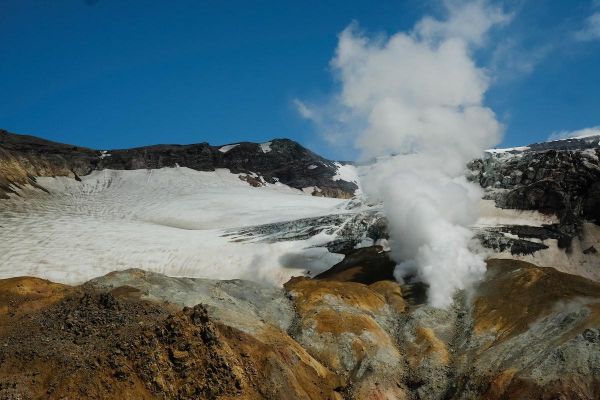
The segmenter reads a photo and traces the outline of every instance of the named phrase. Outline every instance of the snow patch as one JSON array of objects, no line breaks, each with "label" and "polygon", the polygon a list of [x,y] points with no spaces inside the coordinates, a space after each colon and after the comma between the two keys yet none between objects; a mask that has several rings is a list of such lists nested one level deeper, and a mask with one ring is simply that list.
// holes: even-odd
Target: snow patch
[{"label": "snow patch", "polygon": [[358,184],[359,182],[359,178],[357,169],[354,165],[348,164],[342,164],[338,162],[334,162],[334,164],[337,168],[336,174],[333,176],[332,180],[336,181],[341,180]]},{"label": "snow patch", "polygon": [[518,147],[506,148],[493,149],[489,149],[484,152],[494,154],[515,153],[522,152],[530,149],[530,147],[526,146],[522,146]]},{"label": "snow patch", "polygon": [[101,154],[100,154],[99,158],[102,159],[107,158],[105,157],[110,157],[111,155],[111,154],[107,152],[109,151],[100,151]]},{"label": "snow patch", "polygon": [[580,129],[573,131],[561,131],[552,133],[549,138],[550,141],[557,141],[573,139],[584,139],[598,137],[600,140],[600,125],[591,127]]},{"label": "snow patch", "polygon": [[594,131],[596,132],[591,132],[582,134],[575,136],[569,137],[572,139],[581,139],[593,137],[598,137],[600,140],[600,131]]},{"label": "snow patch", "polygon": [[302,187],[302,191],[307,194],[311,195],[316,191],[321,191],[320,188],[319,188],[315,186],[311,186],[303,188]]},{"label": "snow patch", "polygon": [[223,146],[219,148],[219,151],[223,153],[226,153],[236,147],[239,146],[239,142],[238,144],[232,144]]},{"label": "snow patch", "polygon": [[263,153],[267,153],[272,151],[271,147],[270,147],[272,142],[268,142],[260,144],[261,149]]}]

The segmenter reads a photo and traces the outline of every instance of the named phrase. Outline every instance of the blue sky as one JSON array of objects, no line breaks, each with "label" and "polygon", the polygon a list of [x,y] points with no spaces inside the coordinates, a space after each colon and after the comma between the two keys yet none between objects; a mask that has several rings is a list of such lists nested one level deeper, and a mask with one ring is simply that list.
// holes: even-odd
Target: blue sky
[{"label": "blue sky", "polygon": [[[0,127],[18,133],[27,133],[58,141],[97,148],[119,148],[158,143],[189,143],[205,141],[215,144],[243,141],[264,141],[276,137],[291,137],[327,156],[347,158],[352,155],[321,139],[318,127],[300,116],[294,100],[318,101],[334,93],[337,83],[329,66],[338,42],[338,34],[354,20],[371,36],[382,36],[410,30],[425,15],[443,19],[444,7],[441,1],[374,1],[162,1],[70,0],[54,1],[0,0]],[[492,30],[485,44],[472,52],[478,67],[485,68],[491,80],[483,103],[493,110],[506,129],[502,145],[513,146],[543,140],[554,132],[571,131],[600,125],[600,16],[599,1],[560,1],[524,0],[493,3],[512,16],[509,22]]]}]

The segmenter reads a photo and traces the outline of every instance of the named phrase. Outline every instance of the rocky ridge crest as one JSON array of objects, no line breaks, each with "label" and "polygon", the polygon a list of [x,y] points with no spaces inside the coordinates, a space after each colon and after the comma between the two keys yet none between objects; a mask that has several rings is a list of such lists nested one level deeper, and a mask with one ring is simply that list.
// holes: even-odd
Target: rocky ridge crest
[{"label": "rocky ridge crest", "polygon": [[279,182],[297,189],[311,188],[314,195],[330,197],[351,198],[357,188],[357,184],[336,177],[337,172],[342,163],[327,160],[289,139],[276,139],[262,144],[246,142],[223,146],[212,146],[207,143],[184,145],[156,145],[137,148],[116,150],[97,150],[53,142],[31,136],[14,134],[0,129],[0,196],[5,196],[9,193],[16,193],[17,188],[26,184],[36,185],[35,177],[44,176],[68,176],[77,179],[96,170],[111,169],[121,170],[142,169],[152,169],[181,166],[200,171],[213,171],[218,168],[229,168],[232,173],[241,174],[251,184],[258,185]]}]

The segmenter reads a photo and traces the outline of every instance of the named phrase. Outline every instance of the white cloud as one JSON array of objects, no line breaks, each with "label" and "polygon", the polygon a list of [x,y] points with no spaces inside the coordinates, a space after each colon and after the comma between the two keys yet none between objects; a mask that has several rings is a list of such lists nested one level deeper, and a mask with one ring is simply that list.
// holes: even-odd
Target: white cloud
[{"label": "white cloud", "polygon": [[532,73],[539,63],[546,59],[557,47],[557,43],[548,43],[528,48],[523,48],[519,42],[513,39],[507,39],[497,45],[492,54],[490,64],[490,69],[495,73],[495,79],[509,79]]},{"label": "white cloud", "polygon": [[577,130],[573,131],[568,131],[564,130],[562,131],[554,132],[549,136],[548,140],[559,140],[573,138],[583,138],[593,136],[600,136],[600,125],[598,126],[590,127]]},{"label": "white cloud", "polygon": [[295,99],[294,98],[293,103],[296,109],[301,116],[306,119],[315,121],[314,120],[316,119],[315,111],[310,107],[300,100],[299,99]]},{"label": "white cloud", "polygon": [[500,7],[491,4],[483,0],[468,1],[460,0],[445,0],[444,4],[447,11],[447,18],[444,20],[440,20],[427,16],[417,23],[414,33],[424,40],[446,40],[452,38],[459,38],[469,44],[479,46],[483,44],[489,31],[493,26],[505,24],[511,21],[513,15],[504,12]]},{"label": "white cloud", "polygon": [[575,33],[575,38],[580,41],[600,40],[600,12],[597,12],[586,18],[583,28]]},{"label": "white cloud", "polygon": [[482,103],[490,81],[485,69],[478,67],[470,54],[473,49],[483,44],[491,27],[506,23],[511,17],[484,1],[450,1],[445,3],[448,16],[444,21],[425,16],[411,31],[373,39],[361,32],[356,24],[352,24],[339,35],[339,43],[331,65],[340,83],[340,91],[332,96],[329,104],[323,108],[320,126],[327,135],[336,132],[353,141],[365,159],[392,154],[400,154],[378,162],[367,171],[362,181],[366,195],[383,202],[389,220],[393,257],[399,264],[395,273],[398,279],[414,273],[429,285],[429,300],[434,306],[447,307],[455,290],[468,287],[482,277],[485,270],[484,257],[472,249],[472,233],[468,227],[477,219],[477,202],[481,194],[478,187],[467,182],[463,176],[466,163],[500,141],[502,128],[492,111]]}]

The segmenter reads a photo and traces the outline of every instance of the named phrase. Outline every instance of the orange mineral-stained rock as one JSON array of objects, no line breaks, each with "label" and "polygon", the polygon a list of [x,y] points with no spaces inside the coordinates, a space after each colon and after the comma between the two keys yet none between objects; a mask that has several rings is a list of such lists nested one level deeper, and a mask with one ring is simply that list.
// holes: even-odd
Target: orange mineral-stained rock
[{"label": "orange mineral-stained rock", "polygon": [[[298,323],[291,329],[291,335],[316,359],[340,376],[344,381],[345,386],[353,388],[355,394],[361,393],[357,398],[403,398],[405,391],[402,381],[403,370],[402,355],[392,335],[400,314],[404,309],[401,299],[396,298],[399,294],[399,289],[393,289],[397,284],[392,282],[369,286],[353,282],[341,282],[326,280],[313,280],[305,278],[294,278],[285,285],[285,289],[290,293],[298,314]],[[395,298],[391,305],[387,303],[386,298]]]},{"label": "orange mineral-stained rock", "polygon": [[[497,340],[504,340],[524,332],[538,319],[552,313],[557,303],[586,298],[594,298],[600,300],[600,284],[576,275],[567,274],[551,268],[542,268],[523,261],[493,259],[488,261],[487,279],[478,287],[478,295],[474,303],[475,331],[480,334],[491,331],[496,332],[498,336]],[[592,312],[591,319],[596,314]]]},{"label": "orange mineral-stained rock", "polygon": [[0,398],[55,399],[71,398],[138,399],[282,399],[341,400],[341,379],[316,360],[284,331],[267,324],[259,324],[255,335],[212,321],[204,306],[182,307],[170,303],[141,300],[139,290],[131,286],[122,286],[111,289],[99,289],[89,285],[70,287],[35,278],[0,279]]},{"label": "orange mineral-stained rock", "polygon": [[332,274],[326,279],[293,278],[281,289],[243,280],[223,281],[172,277],[141,270],[117,271],[74,288],[31,277],[0,280],[0,399],[51,399],[307,399],[311,400],[376,399],[593,399],[600,398],[600,283],[515,260],[489,260],[485,279],[471,291],[458,293],[451,308],[438,309],[409,296],[416,288],[388,280],[365,283],[335,280]]},{"label": "orange mineral-stained rock", "polygon": [[51,282],[43,279],[32,277],[18,277],[0,280],[0,329],[5,325],[1,323],[8,313],[13,314],[17,312],[29,312],[46,307],[55,302],[63,298],[65,294],[71,292],[72,288],[68,286]]}]

